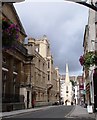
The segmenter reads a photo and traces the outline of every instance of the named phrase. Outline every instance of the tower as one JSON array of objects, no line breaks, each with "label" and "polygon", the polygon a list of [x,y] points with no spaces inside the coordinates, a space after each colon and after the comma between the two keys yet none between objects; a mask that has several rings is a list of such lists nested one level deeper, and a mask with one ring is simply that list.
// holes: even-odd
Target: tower
[{"label": "tower", "polygon": [[66,64],[66,71],[65,82],[63,86],[63,93],[64,105],[71,105],[72,99],[72,85],[69,78],[69,73],[68,64]]}]

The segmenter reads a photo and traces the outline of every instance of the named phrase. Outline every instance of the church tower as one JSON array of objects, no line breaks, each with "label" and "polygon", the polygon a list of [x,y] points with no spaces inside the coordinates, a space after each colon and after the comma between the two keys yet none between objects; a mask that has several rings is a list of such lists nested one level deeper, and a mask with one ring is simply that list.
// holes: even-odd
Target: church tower
[{"label": "church tower", "polygon": [[72,99],[72,83],[70,81],[69,77],[69,73],[68,64],[66,64],[66,72],[65,81],[63,87],[63,93],[64,105],[71,105]]}]

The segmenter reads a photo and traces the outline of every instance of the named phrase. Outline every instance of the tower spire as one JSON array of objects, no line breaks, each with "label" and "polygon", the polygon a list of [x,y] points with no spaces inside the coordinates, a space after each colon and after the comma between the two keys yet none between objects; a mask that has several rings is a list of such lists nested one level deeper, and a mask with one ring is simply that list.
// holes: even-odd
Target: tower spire
[{"label": "tower spire", "polygon": [[69,77],[69,75],[68,64],[66,64],[66,72],[65,83],[69,83],[70,82]]}]

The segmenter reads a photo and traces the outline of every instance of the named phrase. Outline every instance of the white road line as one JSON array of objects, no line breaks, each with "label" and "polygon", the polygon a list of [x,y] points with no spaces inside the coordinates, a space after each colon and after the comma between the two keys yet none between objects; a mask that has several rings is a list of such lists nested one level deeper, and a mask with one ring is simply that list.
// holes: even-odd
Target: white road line
[{"label": "white road line", "polygon": [[70,117],[70,114],[74,111],[75,107],[75,105],[72,110],[66,115],[63,117],[68,117],[66,118]]}]

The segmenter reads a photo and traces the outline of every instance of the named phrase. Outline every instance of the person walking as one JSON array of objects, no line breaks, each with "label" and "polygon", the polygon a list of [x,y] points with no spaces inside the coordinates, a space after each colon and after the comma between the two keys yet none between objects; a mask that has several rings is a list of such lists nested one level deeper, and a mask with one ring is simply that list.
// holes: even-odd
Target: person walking
[{"label": "person walking", "polygon": [[32,108],[36,107],[35,106],[35,100],[33,98],[32,103]]}]

